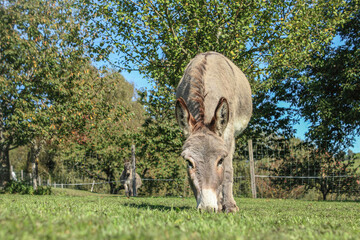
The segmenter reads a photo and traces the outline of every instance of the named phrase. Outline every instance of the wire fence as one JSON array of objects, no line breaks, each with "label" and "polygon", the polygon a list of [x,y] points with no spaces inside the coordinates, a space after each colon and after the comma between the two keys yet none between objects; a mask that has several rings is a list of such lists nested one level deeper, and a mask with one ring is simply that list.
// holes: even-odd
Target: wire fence
[{"label": "wire fence", "polygon": [[[79,172],[78,176],[73,177],[65,176],[58,176],[45,179],[40,177],[38,178],[37,182],[39,186],[49,186],[55,188],[63,188],[90,191],[96,193],[111,193],[111,194],[122,193],[124,181],[117,180],[113,181],[108,180],[108,181],[95,180]],[[166,183],[170,182],[175,183],[175,188],[172,195],[179,196],[190,196],[191,193],[187,177],[175,179],[168,178],[158,179],[146,178],[142,178],[143,186],[150,185],[150,183],[154,183],[158,185],[160,181],[160,183]],[[12,180],[20,181],[24,182],[29,185],[31,185],[33,180],[31,173],[21,170],[19,171],[13,171]],[[113,189],[113,193],[109,188],[109,184],[113,184],[117,185],[117,188]],[[180,183],[181,186],[176,187],[176,183]],[[160,194],[155,192],[154,195],[162,195],[160,192]],[[141,192],[143,196],[147,190]]]},{"label": "wire fence", "polygon": [[[297,198],[313,200],[319,199],[336,200],[360,200],[360,176],[359,172],[360,154],[354,154],[350,151],[339,151],[335,153],[328,152],[326,148],[319,149],[316,145],[295,140],[274,139],[270,140],[257,139],[252,141],[250,148],[249,143],[240,145],[233,160],[234,174],[234,195],[238,197],[248,197],[255,196],[259,198]],[[47,185],[56,188],[68,188],[98,192],[122,193],[122,184],[120,180],[113,181],[95,180],[85,174],[73,171],[65,176],[54,176],[50,179],[39,179],[40,185]],[[192,196],[192,192],[189,186],[187,176],[175,179],[169,178],[158,179],[148,178],[142,178],[143,185],[140,189],[140,195],[159,195]],[[18,179],[31,182],[31,176],[20,171],[15,173]],[[117,185],[110,191],[109,184]],[[253,164],[254,171],[251,173],[251,164]],[[162,188],[172,189],[162,192]]]},{"label": "wire fence", "polygon": [[[360,155],[345,150],[333,152],[330,151],[326,144],[322,144],[321,148],[314,144],[294,139],[290,140],[280,139],[272,139],[270,140],[258,139],[253,140],[239,147],[239,156],[238,162],[246,162],[245,169],[250,169],[251,159],[248,145],[252,143],[252,150],[254,169],[254,186],[257,197],[264,198],[290,198],[340,200],[360,200],[360,176],[359,171],[360,159]],[[251,179],[251,173],[247,179]]]}]

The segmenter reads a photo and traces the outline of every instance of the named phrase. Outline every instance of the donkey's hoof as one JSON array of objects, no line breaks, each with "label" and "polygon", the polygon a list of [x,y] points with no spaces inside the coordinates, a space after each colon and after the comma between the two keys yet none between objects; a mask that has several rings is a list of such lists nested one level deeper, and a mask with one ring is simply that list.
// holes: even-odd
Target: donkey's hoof
[{"label": "donkey's hoof", "polygon": [[224,209],[226,213],[234,213],[239,211],[239,207],[238,209],[237,205],[233,205],[228,207],[227,208],[226,205]]}]

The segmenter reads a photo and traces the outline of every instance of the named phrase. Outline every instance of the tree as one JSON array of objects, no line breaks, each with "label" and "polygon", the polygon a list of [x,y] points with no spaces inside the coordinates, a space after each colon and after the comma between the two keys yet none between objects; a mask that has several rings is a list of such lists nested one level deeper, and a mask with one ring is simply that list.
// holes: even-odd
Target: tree
[{"label": "tree", "polygon": [[306,80],[299,79],[293,86],[294,91],[298,97],[294,98],[293,104],[298,108],[301,116],[311,123],[310,131],[306,134],[310,139],[317,142],[319,146],[325,143],[334,151],[338,149],[342,149],[354,143],[354,137],[360,133],[360,63],[358,60],[360,57],[360,5],[359,1],[350,1],[347,11],[352,13],[346,22],[345,22],[337,28],[337,35],[341,38],[342,42],[337,46],[328,46],[325,50],[323,54],[315,56],[313,60],[314,64],[308,67],[305,76]]},{"label": "tree", "polygon": [[[287,77],[303,71],[308,66],[312,64],[313,56],[322,53],[333,37],[337,26],[345,22],[350,13],[344,10],[347,2],[331,1],[319,1],[314,4],[306,1],[260,1],[256,2],[234,1],[192,1],[188,0],[180,1],[115,1],[80,1],[84,13],[89,19],[90,24],[89,29],[94,37],[101,42],[95,49],[99,51],[112,48],[120,57],[114,64],[123,70],[138,70],[152,81],[159,91],[166,89],[171,90],[156,95],[172,94],[188,61],[198,53],[211,50],[220,52],[227,56],[246,73],[251,83],[256,109],[251,125],[255,135],[261,132],[272,132],[276,131],[291,134],[291,112],[286,108],[278,106],[279,101],[288,101],[292,94],[288,91],[291,86],[287,86],[281,83]],[[161,108],[171,108],[171,101]]]},{"label": "tree", "polygon": [[122,75],[117,72],[104,70],[102,74],[98,74],[93,81],[97,81],[100,88],[93,90],[96,95],[93,99],[94,114],[87,118],[84,131],[80,132],[73,131],[73,135],[63,146],[63,151],[62,158],[77,170],[91,178],[110,182],[110,193],[116,192],[116,177],[122,169],[123,165],[123,159],[129,158],[130,154],[130,146],[133,141],[133,135],[137,132],[143,121],[144,110],[142,105],[134,99],[134,86],[126,81]]},{"label": "tree", "polygon": [[[10,150],[27,144],[33,141],[33,146],[42,147],[38,145],[44,140],[48,140],[59,134],[66,134],[72,129],[82,128],[84,120],[84,112],[91,111],[91,99],[87,94],[87,90],[90,86],[82,79],[87,73],[88,68],[84,67],[90,61],[83,55],[86,54],[83,39],[88,34],[83,30],[83,23],[73,10],[71,1],[48,1],[34,0],[28,1],[18,0],[16,1],[4,1],[0,8],[0,173],[0,186],[4,186],[10,179],[9,169],[10,165],[9,154]],[[35,151],[31,160],[34,164],[40,151]]]},{"label": "tree", "polygon": [[[138,165],[142,172],[143,176],[150,179],[170,179],[172,180],[154,181],[149,181],[143,182],[143,188],[145,188],[147,193],[152,195],[155,193],[163,195],[173,195],[183,191],[186,183],[185,178],[186,173],[183,160],[180,156],[181,147],[184,137],[177,125],[172,109],[166,105],[173,101],[174,96],[170,94],[170,88],[166,87],[160,90],[155,88],[149,91],[149,96],[146,92],[140,93],[140,98],[147,107],[147,118],[138,135],[136,135],[137,145],[139,149],[136,155],[140,157]],[[158,88],[162,88],[160,85]]]}]

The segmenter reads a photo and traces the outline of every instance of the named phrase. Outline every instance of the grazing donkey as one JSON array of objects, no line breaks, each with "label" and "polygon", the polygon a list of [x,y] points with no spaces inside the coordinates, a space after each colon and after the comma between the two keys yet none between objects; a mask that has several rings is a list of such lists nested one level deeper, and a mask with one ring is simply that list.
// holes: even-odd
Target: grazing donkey
[{"label": "grazing donkey", "polygon": [[244,74],[227,57],[215,52],[208,52],[197,55],[187,66],[185,72],[176,90],[176,108],[175,112],[178,123],[183,130],[184,134],[187,138],[183,146],[182,156],[187,162],[188,166],[187,170],[190,184],[197,201],[197,208],[201,210],[214,211],[237,212],[238,208],[233,197],[233,171],[232,160],[235,147],[235,139],[247,126],[252,114],[252,103],[250,86]]},{"label": "grazing donkey", "polygon": [[[120,177],[120,182],[125,185],[124,186],[125,190],[125,194],[127,197],[132,196],[133,196],[133,183],[132,164],[129,162],[125,162],[124,165],[124,169]],[[141,177],[136,172],[136,189],[140,188],[142,184]]]}]

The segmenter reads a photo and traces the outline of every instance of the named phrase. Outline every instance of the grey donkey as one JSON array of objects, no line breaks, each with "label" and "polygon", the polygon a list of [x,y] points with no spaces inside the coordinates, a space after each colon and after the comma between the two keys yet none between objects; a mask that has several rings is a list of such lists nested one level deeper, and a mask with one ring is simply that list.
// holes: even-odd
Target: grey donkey
[{"label": "grey donkey", "polygon": [[175,112],[178,123],[183,130],[186,140],[182,149],[182,157],[186,160],[189,181],[197,202],[197,208],[201,210],[214,211],[237,212],[238,208],[233,196],[233,171],[232,160],[235,148],[235,139],[247,126],[252,114],[252,105],[251,90],[248,80],[238,67],[233,64],[227,57],[215,52],[207,52],[198,55],[190,61],[186,68],[183,76],[177,87],[176,94],[177,98]]},{"label": "grey donkey", "polygon": [[[124,165],[124,169],[120,177],[120,181],[123,185],[124,184],[125,191],[125,195],[128,197],[133,196],[133,183],[132,164],[129,162],[125,162]],[[140,188],[142,184],[142,181],[140,176],[136,172],[136,189]]]}]

